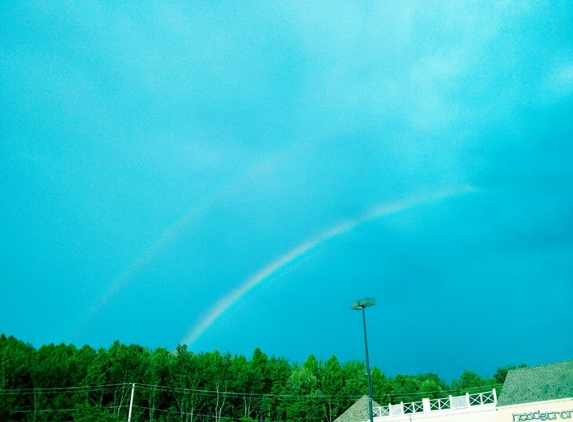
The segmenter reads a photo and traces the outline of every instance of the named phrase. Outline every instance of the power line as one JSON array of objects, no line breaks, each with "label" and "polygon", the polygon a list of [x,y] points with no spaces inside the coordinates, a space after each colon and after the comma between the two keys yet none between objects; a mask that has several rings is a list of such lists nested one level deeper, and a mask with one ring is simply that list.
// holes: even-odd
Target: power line
[{"label": "power line", "polygon": [[14,389],[0,389],[0,394],[9,394],[9,392],[24,393],[55,391],[79,390],[83,390],[87,389],[94,390],[103,388],[107,388],[117,386],[132,385],[127,383],[121,383],[119,384],[107,384],[95,385],[79,386],[57,387],[30,387]]},{"label": "power line", "polygon": [[[100,392],[112,389],[116,391],[120,389],[128,389],[134,384],[138,389],[146,391],[151,390],[157,390],[165,392],[180,393],[185,394],[192,393],[204,396],[247,397],[300,399],[300,398],[321,400],[328,399],[350,399],[359,398],[361,395],[327,395],[323,394],[319,395],[281,394],[238,392],[223,390],[218,390],[198,389],[182,387],[174,387],[162,385],[156,385],[140,383],[118,383],[119,384],[106,384],[82,386],[56,387],[47,387],[12,389],[0,389],[0,395],[18,395],[45,394],[67,392],[81,392],[85,393],[94,392]],[[467,392],[481,392],[501,387],[504,384],[489,384],[480,387],[460,388],[447,389],[419,392],[391,393],[378,394],[378,396],[387,397],[397,397],[431,395],[440,395],[449,393],[462,391]]]}]

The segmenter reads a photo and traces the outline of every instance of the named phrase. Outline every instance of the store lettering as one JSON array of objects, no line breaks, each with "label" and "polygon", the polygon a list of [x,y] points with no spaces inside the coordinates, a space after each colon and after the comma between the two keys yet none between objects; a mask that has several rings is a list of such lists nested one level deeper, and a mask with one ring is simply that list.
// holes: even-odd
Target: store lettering
[{"label": "store lettering", "polygon": [[573,410],[566,410],[564,411],[555,411],[543,412],[539,411],[533,412],[528,413],[512,414],[512,422],[527,421],[537,420],[544,421],[557,420],[558,418],[563,419],[571,419],[571,415]]}]

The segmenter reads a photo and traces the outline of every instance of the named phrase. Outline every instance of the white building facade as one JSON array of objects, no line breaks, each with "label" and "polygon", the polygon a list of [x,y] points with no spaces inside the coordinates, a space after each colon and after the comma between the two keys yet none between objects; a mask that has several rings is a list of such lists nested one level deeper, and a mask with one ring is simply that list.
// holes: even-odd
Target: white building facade
[{"label": "white building facade", "polygon": [[443,422],[497,422],[497,410],[496,412],[497,401],[496,390],[491,390],[493,391],[474,394],[468,394],[460,396],[450,396],[446,398],[433,399],[425,398],[418,402],[403,403],[393,405],[373,407],[374,422],[408,422],[412,421]]},{"label": "white building facade", "polygon": [[[508,374],[499,399],[495,389],[486,392],[434,399],[425,398],[417,402],[393,404],[382,406],[377,404],[373,406],[374,422],[511,422],[534,421],[558,421],[573,419],[573,360],[547,365],[511,370]],[[369,422],[366,395],[346,412],[334,422]]]},{"label": "white building facade", "polygon": [[573,398],[541,401],[502,406],[497,405],[496,390],[490,392],[438,399],[424,399],[420,402],[404,403],[394,405],[373,407],[374,422],[503,422],[540,421],[564,420],[573,418]]}]

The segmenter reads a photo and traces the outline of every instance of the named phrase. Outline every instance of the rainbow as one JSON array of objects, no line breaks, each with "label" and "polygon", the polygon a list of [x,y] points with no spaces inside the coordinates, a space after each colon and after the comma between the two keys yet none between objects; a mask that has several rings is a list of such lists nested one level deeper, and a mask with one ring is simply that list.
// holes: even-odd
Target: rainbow
[{"label": "rainbow", "polygon": [[260,270],[233,291],[219,300],[212,309],[184,338],[181,343],[190,345],[196,342],[204,332],[210,328],[224,313],[254,288],[281,270],[326,242],[348,232],[365,223],[393,214],[407,210],[426,203],[434,202],[478,191],[478,187],[466,186],[461,189],[446,191],[414,198],[381,205],[355,218],[344,221],[305,241],[278,258]]}]

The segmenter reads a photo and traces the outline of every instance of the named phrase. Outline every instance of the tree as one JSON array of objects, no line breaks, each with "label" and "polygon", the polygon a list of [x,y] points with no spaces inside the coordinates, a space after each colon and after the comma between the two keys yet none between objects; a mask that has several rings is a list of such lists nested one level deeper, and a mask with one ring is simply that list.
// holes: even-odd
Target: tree
[{"label": "tree", "polygon": [[343,371],[345,383],[344,384],[343,394],[346,396],[353,396],[358,398],[365,394],[368,390],[368,386],[365,366],[364,362],[355,360],[347,361],[343,366]]},{"label": "tree", "polygon": [[[37,349],[12,337],[0,336],[0,420],[47,422],[54,420],[73,420],[77,422],[113,422],[126,419],[132,383],[136,383],[133,420],[166,422],[173,413],[180,414],[175,419],[182,422],[202,422],[208,418],[220,422],[239,420],[246,422],[263,421],[332,421],[368,391],[366,371],[363,361],[351,361],[341,364],[334,355],[324,363],[311,354],[301,365],[289,363],[287,359],[273,356],[269,357],[257,348],[250,361],[243,356],[216,352],[195,354],[184,345],[179,345],[172,354],[164,348],[149,350],[137,345],[126,346],[116,341],[107,349],[95,350],[88,346],[78,349],[72,345],[45,345]],[[436,398],[450,393],[445,382],[435,374],[401,375],[389,379],[375,366],[371,373],[374,398],[382,404],[415,401],[423,397]],[[490,380],[466,369],[451,385],[459,394],[489,388],[504,381],[508,371],[526,365],[500,367]],[[73,409],[77,411],[65,413],[62,409]]]},{"label": "tree", "polygon": [[255,417],[256,418],[261,416],[262,406],[262,401],[260,395],[264,393],[265,381],[263,375],[264,368],[259,365],[260,362],[253,360],[249,362],[244,356],[234,356],[230,364],[230,377],[231,381],[230,388],[231,391],[245,393],[238,397],[231,398],[232,407],[242,419]]},{"label": "tree", "polygon": [[399,403],[400,401],[409,402],[417,401],[422,398],[419,393],[421,384],[420,380],[417,377],[408,375],[397,375],[394,380],[392,384],[392,404]]},{"label": "tree", "polygon": [[[0,388],[10,390],[19,390],[30,389],[33,387],[31,371],[31,364],[34,358],[35,350],[32,346],[16,339],[13,336],[7,337],[3,333],[0,337]],[[17,410],[29,410],[33,409],[33,396],[29,394],[17,394],[13,395],[0,395],[0,420],[9,420],[12,411]]]},{"label": "tree", "polygon": [[476,373],[468,370],[464,370],[464,371],[458,379],[453,379],[451,387],[453,390],[457,390],[458,394],[462,394],[480,387],[487,385],[487,381]]},{"label": "tree", "polygon": [[417,379],[420,381],[420,385],[419,390],[420,395],[426,398],[435,398],[442,397],[443,395],[442,391],[448,388],[446,384],[437,374],[430,373],[425,374],[421,374],[417,375]]},{"label": "tree", "polygon": [[206,390],[215,392],[214,396],[208,396],[201,400],[203,412],[212,415],[217,422],[221,419],[224,412],[229,405],[227,401],[227,392],[229,391],[230,379],[229,375],[230,369],[231,357],[228,353],[224,355],[217,351],[201,354],[196,357],[199,359],[199,365],[205,369],[205,375],[203,380]]},{"label": "tree", "polygon": [[436,382],[430,379],[426,379],[421,382],[419,390],[420,394],[423,398],[437,398],[443,395],[442,391],[442,387]]},{"label": "tree", "polygon": [[286,383],[283,394],[289,398],[281,405],[288,421],[301,422],[307,420],[319,420],[323,415],[323,409],[319,400],[323,396],[318,387],[318,380],[308,367],[303,366],[300,367],[296,366],[291,373]]},{"label": "tree", "polygon": [[195,415],[199,400],[196,390],[201,382],[201,373],[197,357],[193,352],[187,350],[187,345],[178,345],[172,357],[169,361],[169,385],[173,390],[173,397],[175,401],[175,407],[179,412],[181,422],[192,422]]},{"label": "tree", "polygon": [[337,418],[345,409],[345,403],[337,397],[343,394],[344,384],[344,374],[341,364],[335,356],[331,356],[325,363],[323,368],[321,381],[322,391],[327,398],[326,403],[326,419],[330,422]]},{"label": "tree", "polygon": [[286,384],[293,369],[287,359],[273,356],[268,359],[266,366],[267,384],[265,391],[268,395],[263,397],[263,401],[262,405],[265,419],[272,420],[284,420],[285,416],[280,401],[276,396],[283,393]]},{"label": "tree", "polygon": [[[320,374],[322,369],[322,365],[320,361],[316,359],[316,358],[312,353],[303,363],[303,368],[304,368],[317,379],[318,382],[320,382]],[[317,387],[321,386],[319,384]]]},{"label": "tree", "polygon": [[[70,409],[74,407],[76,396],[65,390],[44,390],[47,389],[73,387],[76,379],[77,369],[77,349],[72,345],[66,346],[64,343],[57,346],[52,344],[42,346],[38,349],[33,358],[31,364],[31,374],[34,387],[34,411],[40,410],[45,411],[49,410]],[[66,417],[70,414],[59,413],[59,417]],[[37,414],[35,419],[38,420]]]},{"label": "tree", "polygon": [[101,386],[98,390],[86,392],[82,401],[98,408],[105,408],[120,416],[126,414],[130,396],[132,383],[143,383],[146,363],[149,352],[145,349],[138,345],[124,345],[116,340],[109,349],[100,348],[95,358],[89,366],[84,381],[85,385]]},{"label": "tree", "polygon": [[124,420],[117,415],[98,407],[95,407],[88,404],[82,404],[77,406],[77,411],[73,413],[73,418],[74,422],[119,422]]},{"label": "tree", "polygon": [[258,392],[267,392],[271,390],[272,385],[272,381],[269,376],[269,371],[268,364],[269,360],[267,355],[260,350],[260,348],[256,348],[251,359],[250,364],[254,372],[260,375],[263,385],[260,386],[261,390]]},{"label": "tree", "polygon": [[169,365],[172,355],[164,348],[159,348],[152,351],[147,357],[147,363],[145,364],[144,381],[147,385],[141,387],[148,411],[149,421],[154,421],[157,408],[162,408],[167,406],[168,400],[167,392],[157,386],[164,386],[168,385],[169,379]]},{"label": "tree", "polygon": [[373,367],[371,370],[372,385],[373,391],[373,397],[378,398],[379,404],[386,404],[390,402],[390,397],[392,390],[392,386],[390,380],[386,378],[384,373],[377,367]]}]

